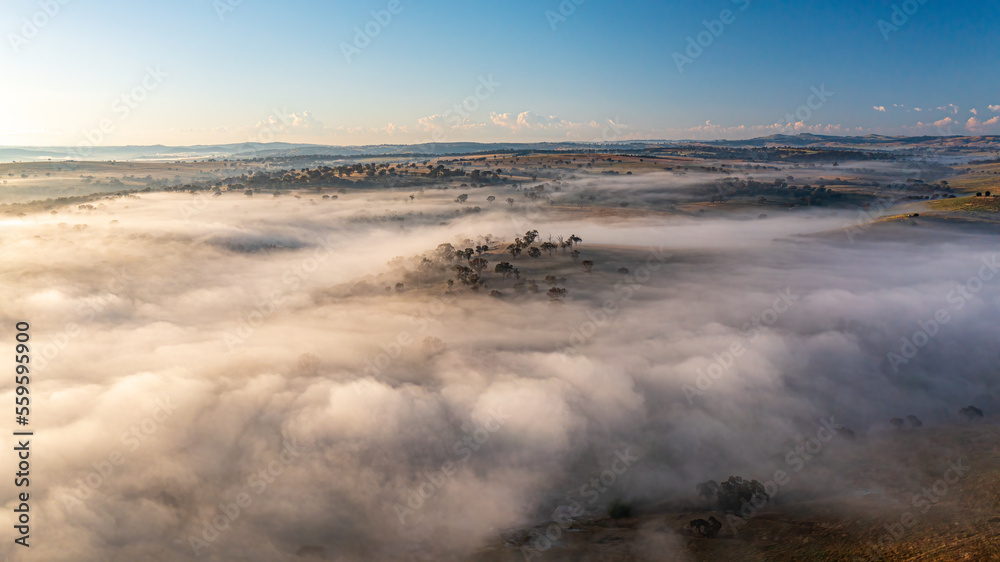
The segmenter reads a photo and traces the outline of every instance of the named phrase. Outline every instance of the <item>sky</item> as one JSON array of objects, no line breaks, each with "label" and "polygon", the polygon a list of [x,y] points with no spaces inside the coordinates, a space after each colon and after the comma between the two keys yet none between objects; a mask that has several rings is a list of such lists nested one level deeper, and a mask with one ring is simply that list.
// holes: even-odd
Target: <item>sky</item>
[{"label": "sky", "polygon": [[115,0],[9,0],[0,6],[0,66],[8,80],[0,92],[0,146],[184,145],[274,141],[342,145],[480,141],[510,142],[749,138],[778,133],[925,135],[1000,134],[1000,97],[995,40],[1000,34],[1000,3],[976,1],[902,0],[795,2],[787,0],[628,1],[588,0],[516,0],[465,2],[442,0],[357,0],[347,1],[181,0],[146,2]]}]

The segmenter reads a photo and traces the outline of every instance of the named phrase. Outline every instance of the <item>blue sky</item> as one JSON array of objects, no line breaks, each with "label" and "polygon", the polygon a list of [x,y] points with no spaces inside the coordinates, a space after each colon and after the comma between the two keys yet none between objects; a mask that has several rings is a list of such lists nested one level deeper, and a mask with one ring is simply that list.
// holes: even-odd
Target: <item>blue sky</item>
[{"label": "blue sky", "polygon": [[362,0],[346,1],[182,0],[141,2],[118,0],[9,0],[0,7],[0,62],[7,78],[0,92],[0,145],[199,144],[258,141],[364,144],[440,141],[500,141],[746,138],[776,133],[865,134],[1000,134],[999,58],[995,54],[1000,8],[995,2],[926,0],[816,1],[712,0],[708,1],[510,0],[467,2],[444,0]]}]

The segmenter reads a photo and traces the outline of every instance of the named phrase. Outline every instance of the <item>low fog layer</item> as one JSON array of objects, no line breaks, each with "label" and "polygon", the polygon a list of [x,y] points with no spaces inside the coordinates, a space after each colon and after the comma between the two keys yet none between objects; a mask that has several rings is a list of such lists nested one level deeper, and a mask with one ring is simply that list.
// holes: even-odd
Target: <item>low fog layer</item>
[{"label": "low fog layer", "polygon": [[[997,317],[1000,287],[994,240],[962,235],[928,236],[923,226],[903,227],[889,240],[874,230],[828,234],[855,222],[857,213],[775,213],[767,220],[650,216],[613,219],[498,203],[475,213],[457,213],[452,192],[427,192],[405,203],[407,193],[350,193],[335,200],[157,194],[113,201],[91,212],[73,210],[3,221],[0,317],[5,327],[28,320],[35,345],[32,559],[53,561],[152,560],[435,560],[461,558],[496,543],[506,530],[545,521],[559,507],[575,502],[596,513],[618,498],[640,506],[693,497],[695,483],[737,475],[769,480],[791,447],[816,434],[824,418],[863,434],[887,431],[889,417],[917,414],[928,425],[955,423],[957,409],[973,403],[990,413],[997,407]],[[582,258],[596,262],[589,274],[565,252],[513,260],[526,273],[551,269],[569,292],[561,301],[504,290],[502,299],[439,284],[382,291],[443,243],[510,241],[535,228],[542,239],[577,234]],[[630,459],[609,490],[581,495],[580,488],[605,471],[622,467]],[[851,458],[846,449],[810,466],[814,478]],[[2,489],[4,508],[14,508],[13,487]],[[932,327],[939,309],[950,319]],[[2,400],[14,402],[9,379]],[[364,281],[377,292],[354,291]],[[907,349],[902,337],[925,345]],[[11,454],[0,462],[12,474]]]}]

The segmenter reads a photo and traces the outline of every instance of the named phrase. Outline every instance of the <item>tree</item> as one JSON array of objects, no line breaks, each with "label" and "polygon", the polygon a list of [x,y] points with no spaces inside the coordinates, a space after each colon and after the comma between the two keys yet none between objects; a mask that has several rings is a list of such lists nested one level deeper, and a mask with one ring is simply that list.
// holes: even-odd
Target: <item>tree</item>
[{"label": "tree", "polygon": [[744,508],[744,504],[749,504],[758,509],[767,504],[769,497],[763,484],[756,480],[749,481],[737,476],[732,476],[727,480],[721,483],[717,495],[718,508],[725,513],[740,514]]},{"label": "tree", "polygon": [[580,256],[580,252],[577,250],[573,250],[570,254],[570,255],[575,262]]},{"label": "tree", "polygon": [[508,197],[506,200],[506,201],[511,208],[515,202],[516,201],[512,198]]},{"label": "tree", "polygon": [[568,289],[553,287],[546,293],[552,301],[558,301],[568,293]]},{"label": "tree", "polygon": [[508,262],[500,262],[494,267],[494,272],[502,275],[503,279],[506,279],[510,276],[514,274],[515,268]]},{"label": "tree", "polygon": [[720,521],[713,516],[710,516],[709,520],[699,519],[694,520],[689,523],[691,528],[702,536],[706,538],[712,539],[716,538],[723,525]]},{"label": "tree", "polygon": [[507,247],[507,251],[511,254],[513,259],[517,259],[515,258],[522,253],[521,247],[516,244],[512,244]]},{"label": "tree", "polygon": [[963,408],[959,412],[959,414],[967,418],[970,422],[983,419],[984,415],[982,410],[974,406],[968,406]]},{"label": "tree", "polygon": [[471,267],[477,274],[481,274],[482,271],[488,267],[488,260],[481,257],[477,257],[469,262]]},{"label": "tree", "polygon": [[458,203],[465,203],[468,199],[469,195],[467,194],[462,194],[455,198],[455,202]]},{"label": "tree", "polygon": [[526,232],[524,237],[525,245],[530,245],[538,238],[539,234],[537,230],[531,230]]},{"label": "tree", "polygon": [[404,284],[400,282],[395,285],[395,291],[398,293],[403,293],[405,289],[405,288]]},{"label": "tree", "polygon": [[594,265],[594,262],[590,260],[584,260],[581,265],[587,273],[591,273]]},{"label": "tree", "polygon": [[622,267],[617,270],[617,271],[619,274],[628,275],[630,271],[629,270],[629,269],[625,267]]},{"label": "tree", "polygon": [[557,246],[551,242],[545,242],[540,245],[541,250],[545,251],[551,256],[554,250],[557,249]]},{"label": "tree", "polygon": [[453,245],[449,243],[440,244],[436,249],[435,253],[438,258],[443,261],[447,261],[452,259],[457,256],[457,251]]},{"label": "tree", "polygon": [[[609,504],[608,511],[609,516],[613,519],[621,519],[629,517],[631,514],[631,506],[619,499],[617,499]],[[720,527],[721,529],[721,522]]]},{"label": "tree", "polygon": [[496,197],[491,195],[487,197],[487,201],[492,204],[493,203],[495,202],[496,198]]},{"label": "tree", "polygon": [[528,255],[533,258],[537,258],[541,257],[542,252],[539,248],[535,247],[530,247],[528,250]]},{"label": "tree", "polygon": [[570,236],[568,240],[573,244],[578,244],[583,242],[582,238],[578,237],[574,234]]},{"label": "tree", "polygon": [[244,191],[244,195],[248,197],[252,197],[253,195],[253,191],[252,189],[248,189]]},{"label": "tree", "polygon": [[466,285],[470,284],[471,280],[475,273],[471,268],[460,265],[455,266],[456,275],[457,279],[462,283]]}]

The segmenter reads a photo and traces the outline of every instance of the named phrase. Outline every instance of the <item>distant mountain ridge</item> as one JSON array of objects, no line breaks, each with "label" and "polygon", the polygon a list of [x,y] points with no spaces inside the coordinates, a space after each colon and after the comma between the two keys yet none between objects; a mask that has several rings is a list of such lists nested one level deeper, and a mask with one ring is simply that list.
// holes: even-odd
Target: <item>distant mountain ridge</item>
[{"label": "distant mountain ridge", "polygon": [[497,151],[540,150],[558,151],[589,150],[599,148],[622,151],[671,146],[695,145],[741,147],[757,147],[776,146],[875,149],[914,149],[977,148],[985,150],[1000,150],[1000,136],[918,136],[914,137],[871,135],[849,137],[807,134],[791,135],[777,134],[753,139],[700,141],[632,140],[601,143],[585,142],[493,143],[466,142],[345,146],[275,142],[271,143],[241,143],[183,146],[150,145],[146,146],[109,146],[87,147],[78,150],[72,147],[0,147],[0,161],[77,160],[180,160],[212,158],[236,158],[310,156],[340,156],[346,158],[383,155],[425,155],[429,157]]}]

